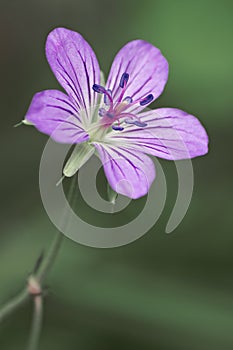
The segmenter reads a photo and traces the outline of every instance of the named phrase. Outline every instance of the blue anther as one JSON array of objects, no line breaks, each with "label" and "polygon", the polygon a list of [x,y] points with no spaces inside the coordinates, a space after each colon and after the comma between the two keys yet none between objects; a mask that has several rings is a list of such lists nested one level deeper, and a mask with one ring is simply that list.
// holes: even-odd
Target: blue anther
[{"label": "blue anther", "polygon": [[145,123],[141,122],[137,120],[135,122],[134,120],[134,125],[140,127],[145,127],[148,125]]},{"label": "blue anther", "polygon": [[[108,107],[110,104],[110,100],[107,94],[105,94],[104,97],[104,102]],[[109,89],[107,91],[111,96],[112,91]]]},{"label": "blue anther", "polygon": [[103,117],[106,113],[106,110],[104,108],[100,108],[98,112],[99,116]]},{"label": "blue anther", "polygon": [[153,98],[154,98],[152,94],[149,94],[149,95],[145,97],[145,98],[140,101],[140,105],[142,106],[146,105],[151,102],[152,102]]},{"label": "blue anther", "polygon": [[127,83],[129,78],[129,74],[127,73],[123,73],[121,77],[120,84],[118,85],[122,88],[124,88]]},{"label": "blue anther", "polygon": [[124,121],[128,124],[130,124],[140,127],[146,127],[147,125],[147,124],[138,120],[132,119],[127,119]]},{"label": "blue anther", "polygon": [[116,131],[122,131],[125,129],[123,127],[115,125],[112,125],[112,129]]},{"label": "blue anther", "polygon": [[130,124],[134,124],[135,120],[131,119],[127,119],[126,118],[125,123]]},{"label": "blue anther", "polygon": [[114,118],[114,114],[112,113],[107,112],[106,115],[110,118]]},{"label": "blue anther", "polygon": [[133,99],[129,96],[128,96],[124,98],[123,101],[124,102],[128,103],[128,104],[133,102]]},{"label": "blue anther", "polygon": [[92,87],[95,92],[103,94],[103,92],[104,94],[106,90],[105,89],[103,86],[96,84],[94,84],[93,87]]}]

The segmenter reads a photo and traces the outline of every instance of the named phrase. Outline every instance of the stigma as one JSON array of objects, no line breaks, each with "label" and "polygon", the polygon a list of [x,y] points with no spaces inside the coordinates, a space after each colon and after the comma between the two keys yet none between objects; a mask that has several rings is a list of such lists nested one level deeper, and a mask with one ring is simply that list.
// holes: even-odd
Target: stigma
[{"label": "stigma", "polygon": [[106,128],[112,127],[111,128],[116,131],[120,131],[124,130],[123,124],[130,124],[142,128],[146,127],[148,125],[146,123],[141,121],[139,117],[127,110],[133,105],[145,106],[149,104],[153,101],[154,97],[152,94],[144,95],[140,98],[134,101],[131,96],[125,96],[125,94],[130,77],[128,73],[124,72],[121,76],[119,84],[119,88],[121,89],[119,96],[115,101],[113,98],[111,89],[107,89],[101,85],[95,84],[92,87],[95,92],[104,95],[103,101],[105,106],[99,109],[98,113],[101,118],[101,125]]}]

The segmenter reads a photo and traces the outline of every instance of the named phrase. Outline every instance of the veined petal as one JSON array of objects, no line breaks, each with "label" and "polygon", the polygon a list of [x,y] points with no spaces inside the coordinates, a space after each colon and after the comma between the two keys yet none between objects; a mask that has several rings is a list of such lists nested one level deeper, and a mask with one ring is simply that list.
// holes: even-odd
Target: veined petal
[{"label": "veined petal", "polygon": [[86,112],[86,122],[91,122],[91,108],[96,104],[97,100],[96,101],[97,96],[92,89],[94,83],[99,84],[100,78],[100,70],[98,62],[94,52],[90,46],[82,36],[76,32],[63,28],[56,28],[48,36],[46,44],[46,56],[51,68],[60,84],[74,100],[79,109],[84,109]]},{"label": "veined petal", "polygon": [[197,118],[181,110],[172,108],[162,108],[138,114],[141,121],[146,123],[147,127],[142,128],[132,125],[128,126],[120,133],[107,135],[106,140],[108,142],[112,142],[130,147],[155,156],[171,160],[175,160],[192,158],[206,154],[208,151],[208,137],[206,131]]},{"label": "veined petal", "polygon": [[82,127],[80,121],[77,108],[69,97],[60,91],[54,90],[47,90],[35,94],[25,117],[25,120],[31,123],[40,131],[51,136],[57,142],[74,144],[87,141],[89,137]]},{"label": "veined petal", "polygon": [[155,170],[153,162],[149,157],[142,153],[138,152],[136,153],[124,147],[118,147],[108,144],[93,143],[99,153],[104,169],[108,181],[113,190],[121,194],[134,199],[141,197],[147,194],[152,183],[155,177]]},{"label": "veined petal", "polygon": [[[116,100],[121,93],[121,89],[119,86],[123,72],[129,74],[129,78],[125,92],[125,96],[128,96],[132,97],[134,101],[150,94],[153,94],[153,100],[157,98],[162,93],[168,78],[168,63],[158,48],[143,40],[134,40],[125,45],[117,54],[113,62],[106,85],[108,89],[112,90],[113,99]],[[131,109],[138,112],[146,107],[140,106],[135,106]]]}]

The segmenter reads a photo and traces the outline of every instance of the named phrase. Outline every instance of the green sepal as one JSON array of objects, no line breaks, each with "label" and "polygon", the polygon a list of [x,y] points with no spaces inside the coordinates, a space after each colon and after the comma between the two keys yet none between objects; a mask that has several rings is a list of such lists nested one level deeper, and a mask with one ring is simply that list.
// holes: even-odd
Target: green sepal
[{"label": "green sepal", "polygon": [[16,127],[23,125],[21,124],[29,125],[33,125],[33,124],[25,119],[23,120],[22,120],[13,126],[13,127],[17,128]]},{"label": "green sepal", "polygon": [[66,163],[64,168],[63,170],[63,174],[67,177],[71,177],[87,162],[94,153],[95,152],[95,148],[87,142],[83,143],[81,143],[76,145],[70,157]]},{"label": "green sepal", "polygon": [[22,122],[23,124],[32,126],[35,125],[26,119],[22,120]]},{"label": "green sepal", "polygon": [[113,204],[115,204],[116,200],[118,196],[118,193],[114,191],[110,185],[109,184],[108,182],[107,187],[107,193],[108,201]]}]

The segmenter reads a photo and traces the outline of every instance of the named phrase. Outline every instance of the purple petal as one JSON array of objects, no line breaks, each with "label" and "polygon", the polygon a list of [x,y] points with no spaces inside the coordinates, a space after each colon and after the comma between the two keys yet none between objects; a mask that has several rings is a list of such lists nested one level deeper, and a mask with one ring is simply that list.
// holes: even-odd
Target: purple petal
[{"label": "purple petal", "polygon": [[123,132],[115,135],[111,134],[111,140],[121,144],[128,145],[143,152],[159,157],[171,160],[175,160],[192,158],[206,154],[208,151],[208,137],[204,128],[198,120],[197,118],[181,110],[172,108],[160,108],[162,109],[153,110],[139,114],[141,121],[147,123],[147,127],[143,128],[132,126],[127,126]]},{"label": "purple petal", "polygon": [[[113,91],[113,96],[116,101],[122,89],[119,87],[122,75],[125,73],[129,73],[129,78],[124,96],[129,96],[133,98],[134,101],[140,98],[145,97],[150,94],[152,94],[155,100],[162,92],[167,81],[168,75],[168,63],[158,48],[143,40],[137,40],[127,43],[118,53],[113,62],[107,82],[107,87]],[[135,111],[139,111],[146,107],[141,106],[137,106],[138,108],[133,107]]]},{"label": "purple petal", "polygon": [[60,84],[75,101],[77,105],[80,109],[85,109],[88,118],[90,121],[91,115],[89,108],[97,103],[97,96],[92,89],[94,83],[99,84],[100,80],[100,68],[95,54],[89,45],[79,33],[63,28],[56,28],[48,36],[46,44],[46,56],[51,68]]},{"label": "purple petal", "polygon": [[69,97],[60,91],[54,90],[47,90],[35,94],[25,117],[26,120],[30,122],[40,131],[51,136],[57,142],[74,144],[86,141],[89,137],[87,133],[82,129],[77,108]]},{"label": "purple petal", "polygon": [[116,147],[110,144],[104,144],[94,143],[94,144],[98,151],[103,164],[105,173],[109,183],[113,190],[121,194],[134,199],[141,197],[147,194],[150,187],[155,177],[155,169],[152,160],[147,156],[140,152],[133,152],[129,149],[122,147]]}]

